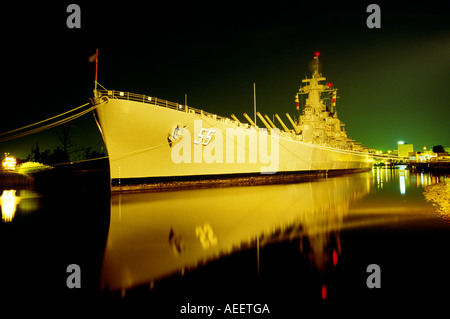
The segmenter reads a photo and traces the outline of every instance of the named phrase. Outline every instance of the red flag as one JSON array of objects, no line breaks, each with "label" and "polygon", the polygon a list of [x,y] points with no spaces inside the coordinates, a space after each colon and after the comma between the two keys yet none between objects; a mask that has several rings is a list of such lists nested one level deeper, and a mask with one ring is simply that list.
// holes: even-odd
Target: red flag
[{"label": "red flag", "polygon": [[95,90],[97,87],[97,81],[98,65],[98,49],[97,49],[95,54],[92,55],[88,57],[88,61],[92,63],[95,61],[96,65],[95,74]]},{"label": "red flag", "polygon": [[88,61],[91,63],[95,62],[96,61],[97,53],[94,54],[88,57]]}]

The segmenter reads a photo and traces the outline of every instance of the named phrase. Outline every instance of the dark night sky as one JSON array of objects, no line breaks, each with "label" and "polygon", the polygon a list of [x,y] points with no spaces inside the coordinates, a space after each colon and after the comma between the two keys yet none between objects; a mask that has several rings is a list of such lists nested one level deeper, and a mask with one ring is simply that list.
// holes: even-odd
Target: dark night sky
[{"label": "dark night sky", "polygon": [[[2,22],[3,77],[8,83],[2,95],[2,110],[0,120],[0,133],[61,113],[88,101],[93,88],[95,65],[88,62],[87,58],[99,49],[99,82],[107,88],[145,94],[183,104],[186,92],[189,105],[226,116],[232,113],[243,119],[242,113],[253,113],[253,92],[252,83],[256,81],[258,110],[264,114],[296,114],[294,97],[315,51],[321,51],[322,72],[339,90],[338,113],[351,137],[367,146],[381,150],[395,149],[398,139],[414,144],[415,150],[439,144],[450,147],[449,111],[450,39],[450,22],[445,1],[437,2],[429,1],[419,6],[406,1],[364,1],[340,3],[294,1],[244,2],[160,2],[147,1],[143,3],[109,1],[101,5],[86,1],[60,1],[56,4],[38,2],[32,5],[10,4],[2,8],[5,18]],[[22,158],[29,154],[32,143],[39,142],[41,149],[54,149],[58,143],[54,129],[35,135],[0,144],[0,153],[9,152]],[[92,116],[88,115],[73,122],[72,138],[76,147],[98,146],[102,139]],[[81,29],[68,29],[66,25],[66,8],[72,2],[81,6]],[[373,2],[381,6],[381,29],[368,29],[366,7]]]}]

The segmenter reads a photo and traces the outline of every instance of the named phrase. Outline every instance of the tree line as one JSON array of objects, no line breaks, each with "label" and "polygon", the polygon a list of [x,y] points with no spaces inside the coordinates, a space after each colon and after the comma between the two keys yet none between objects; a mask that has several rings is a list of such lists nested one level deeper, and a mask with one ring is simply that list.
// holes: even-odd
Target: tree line
[{"label": "tree line", "polygon": [[72,127],[69,125],[64,125],[56,128],[56,136],[60,143],[56,148],[51,151],[48,149],[41,151],[38,142],[37,142],[31,146],[31,152],[24,161],[38,162],[47,165],[65,163],[72,161],[84,160],[97,158],[107,156],[103,148],[96,150],[91,147],[79,148],[78,150],[73,143],[69,133]]},{"label": "tree line", "polygon": [[[37,162],[48,165],[54,164],[67,163],[74,160],[82,160],[93,159],[102,157],[107,156],[105,152],[101,150],[96,150],[89,147],[84,148],[73,151],[65,150],[59,146],[52,150],[52,151],[48,149],[41,151],[37,141],[36,143],[32,145],[31,152],[24,161]],[[76,157],[72,156],[76,152]]]}]

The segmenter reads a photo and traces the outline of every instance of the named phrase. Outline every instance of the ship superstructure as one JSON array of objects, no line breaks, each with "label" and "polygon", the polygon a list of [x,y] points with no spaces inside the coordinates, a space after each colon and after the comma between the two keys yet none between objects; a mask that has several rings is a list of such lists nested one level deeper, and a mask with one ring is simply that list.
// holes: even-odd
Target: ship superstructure
[{"label": "ship superstructure", "polygon": [[265,127],[258,127],[245,112],[244,116],[249,123],[241,122],[233,113],[230,118],[216,115],[182,104],[171,102],[154,97],[110,90],[95,90],[94,104],[99,104],[96,110],[98,124],[108,151],[112,185],[152,183],[244,177],[258,175],[281,175],[311,172],[364,169],[371,167],[372,157],[367,151],[347,137],[343,124],[337,117],[336,106],[337,90],[330,84],[322,84],[326,79],[319,71],[318,54],[316,54],[311,78],[302,80],[303,84],[296,96],[297,108],[299,108],[299,98],[305,96],[306,100],[300,116],[294,120],[289,114],[285,114],[293,128],[288,128],[279,115],[274,115],[282,126],[281,130],[271,121],[269,116],[256,113]]},{"label": "ship superstructure", "polygon": [[295,126],[296,132],[302,136],[302,140],[306,142],[348,150],[356,150],[363,151],[362,147],[347,136],[345,129],[345,124],[340,121],[337,115],[336,105],[337,93],[337,88],[334,88],[332,83],[322,84],[326,79],[319,71],[319,52],[316,52],[312,66],[312,76],[310,79],[306,78],[301,81],[306,84],[301,87],[295,98],[297,105],[297,109],[299,109],[299,99],[302,95],[306,95],[306,102],[303,109],[303,114],[299,116],[298,120]]}]

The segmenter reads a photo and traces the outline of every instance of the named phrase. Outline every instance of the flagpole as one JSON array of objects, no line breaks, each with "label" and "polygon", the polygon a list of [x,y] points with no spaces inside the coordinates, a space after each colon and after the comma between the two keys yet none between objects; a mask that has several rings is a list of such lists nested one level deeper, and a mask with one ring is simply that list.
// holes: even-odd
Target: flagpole
[{"label": "flagpole", "polygon": [[255,83],[253,83],[254,103],[254,118],[255,128],[257,124],[256,123],[256,115],[257,117],[256,112],[256,92]]},{"label": "flagpole", "polygon": [[96,51],[96,58],[95,63],[96,61],[95,77],[95,86],[94,90],[96,93],[97,89],[97,82],[98,66],[98,48]]}]

